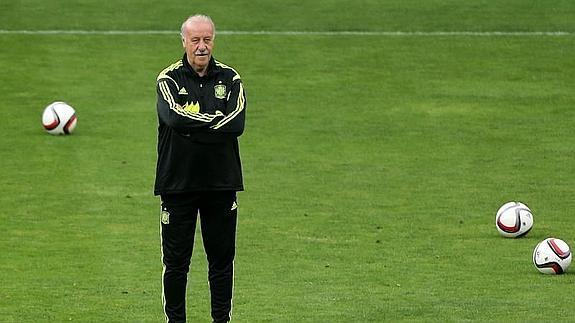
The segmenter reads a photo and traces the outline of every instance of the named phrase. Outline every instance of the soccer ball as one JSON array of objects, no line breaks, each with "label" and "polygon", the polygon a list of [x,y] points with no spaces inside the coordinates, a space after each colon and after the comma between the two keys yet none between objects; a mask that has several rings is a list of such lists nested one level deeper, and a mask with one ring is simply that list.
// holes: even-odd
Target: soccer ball
[{"label": "soccer ball", "polygon": [[77,117],[74,108],[64,102],[57,101],[52,103],[45,108],[42,115],[42,123],[45,130],[49,133],[55,135],[63,135],[72,133],[76,126],[77,122]]},{"label": "soccer ball", "polygon": [[536,245],[533,254],[533,262],[536,267],[541,273],[550,274],[562,274],[567,270],[571,263],[572,257],[569,246],[562,240],[554,238],[548,238]]},{"label": "soccer ball", "polygon": [[530,209],[524,204],[520,202],[508,202],[499,208],[496,214],[496,228],[502,236],[514,238],[523,236],[531,230],[533,225],[533,216]]}]

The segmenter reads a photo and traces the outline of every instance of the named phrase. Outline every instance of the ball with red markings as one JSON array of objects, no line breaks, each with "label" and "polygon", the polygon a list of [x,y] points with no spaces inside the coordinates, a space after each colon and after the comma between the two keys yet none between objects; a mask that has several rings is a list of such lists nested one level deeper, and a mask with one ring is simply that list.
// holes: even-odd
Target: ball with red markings
[{"label": "ball with red markings", "polygon": [[513,202],[508,202],[501,206],[497,212],[495,221],[498,232],[503,236],[513,238],[524,236],[533,228],[533,216],[531,210],[524,203],[512,201]]},{"label": "ball with red markings", "polygon": [[64,102],[57,101],[52,103],[45,108],[42,115],[42,123],[44,128],[48,133],[56,135],[65,135],[73,132],[77,123],[77,118],[75,109],[68,104]]},{"label": "ball with red markings", "polygon": [[563,274],[569,267],[571,263],[572,257],[569,246],[562,240],[554,238],[547,238],[539,243],[535,248],[533,254],[533,262],[538,271],[545,274]]}]

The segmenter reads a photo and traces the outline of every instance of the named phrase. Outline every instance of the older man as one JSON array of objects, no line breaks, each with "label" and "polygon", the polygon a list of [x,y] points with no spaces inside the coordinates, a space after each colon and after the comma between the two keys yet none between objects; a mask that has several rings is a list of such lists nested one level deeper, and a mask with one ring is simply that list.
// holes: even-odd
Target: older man
[{"label": "older man", "polygon": [[211,19],[204,15],[194,15],[185,20],[181,28],[182,43],[185,53],[183,57],[163,70],[157,78],[158,154],[154,194],[161,196],[161,238],[163,270],[163,288],[164,310],[167,322],[186,322],[185,300],[187,279],[193,248],[194,236],[198,214],[200,218],[202,238],[208,261],[208,278],[210,285],[212,317],[214,322],[226,322],[230,320],[232,298],[237,212],[236,192],[243,190],[243,185],[238,140],[244,129],[246,99],[240,75],[232,68],[212,58],[215,36],[215,26]]}]

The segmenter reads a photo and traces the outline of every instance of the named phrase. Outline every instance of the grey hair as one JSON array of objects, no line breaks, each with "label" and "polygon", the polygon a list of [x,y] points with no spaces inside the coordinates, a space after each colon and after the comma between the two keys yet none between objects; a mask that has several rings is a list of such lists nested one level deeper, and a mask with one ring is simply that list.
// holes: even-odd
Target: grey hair
[{"label": "grey hair", "polygon": [[215,38],[216,31],[215,29],[215,25],[211,18],[209,16],[201,14],[198,14],[190,16],[182,23],[181,28],[181,32],[180,32],[182,39],[184,36],[184,31],[186,24],[194,22],[206,22],[211,24],[213,32],[213,37]]}]

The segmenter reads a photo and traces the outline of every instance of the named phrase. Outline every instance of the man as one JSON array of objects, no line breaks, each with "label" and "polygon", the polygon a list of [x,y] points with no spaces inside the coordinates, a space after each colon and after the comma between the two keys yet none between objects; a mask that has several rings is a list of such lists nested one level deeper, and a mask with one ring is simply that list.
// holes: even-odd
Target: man
[{"label": "man", "polygon": [[243,185],[238,140],[244,129],[246,100],[240,75],[232,68],[219,62],[212,57],[215,35],[215,26],[211,19],[204,15],[194,15],[185,20],[181,28],[182,43],[185,53],[182,59],[164,69],[157,78],[158,154],[154,194],[161,196],[161,239],[163,270],[163,304],[167,322],[186,322],[185,301],[187,277],[191,259],[197,218],[199,213],[201,228],[201,233],[208,262],[208,276],[211,298],[211,314],[214,322],[226,322],[230,320],[232,298],[237,208],[236,191],[243,191]]}]

